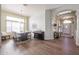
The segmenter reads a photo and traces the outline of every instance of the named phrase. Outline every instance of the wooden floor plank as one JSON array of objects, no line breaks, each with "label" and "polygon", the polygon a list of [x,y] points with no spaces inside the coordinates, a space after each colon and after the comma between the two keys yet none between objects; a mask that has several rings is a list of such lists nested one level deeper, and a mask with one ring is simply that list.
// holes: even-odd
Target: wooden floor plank
[{"label": "wooden floor plank", "polygon": [[11,40],[6,40],[8,41],[3,42],[0,48],[0,55],[78,55],[79,53],[79,46],[78,48],[75,44],[75,40],[72,38],[65,37],[61,37],[61,38],[53,40],[46,40],[48,41],[44,40],[28,40],[24,42],[18,43],[14,42],[11,38]]}]

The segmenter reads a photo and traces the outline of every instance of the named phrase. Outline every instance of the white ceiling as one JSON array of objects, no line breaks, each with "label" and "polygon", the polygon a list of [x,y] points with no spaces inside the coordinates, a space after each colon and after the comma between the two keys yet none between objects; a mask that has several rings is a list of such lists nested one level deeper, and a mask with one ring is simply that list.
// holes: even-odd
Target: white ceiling
[{"label": "white ceiling", "polygon": [[46,9],[52,9],[57,8],[63,5],[53,4],[29,4],[25,6],[22,4],[2,4],[2,10],[8,11],[11,12],[22,15],[26,16],[30,16],[35,14],[35,13],[39,12],[39,13],[44,11]]}]

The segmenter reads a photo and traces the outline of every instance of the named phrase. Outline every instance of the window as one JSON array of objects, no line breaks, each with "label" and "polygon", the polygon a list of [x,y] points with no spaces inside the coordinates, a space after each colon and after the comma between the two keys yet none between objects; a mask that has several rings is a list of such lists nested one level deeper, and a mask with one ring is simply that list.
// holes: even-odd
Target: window
[{"label": "window", "polygon": [[6,28],[7,26],[7,32],[18,32],[16,33],[24,32],[24,19],[16,18],[7,16],[6,20],[7,18],[7,22],[5,23],[7,23]]},{"label": "window", "polygon": [[11,32],[12,28],[11,29],[12,25],[11,27],[12,23],[9,21],[7,21],[7,32]]}]

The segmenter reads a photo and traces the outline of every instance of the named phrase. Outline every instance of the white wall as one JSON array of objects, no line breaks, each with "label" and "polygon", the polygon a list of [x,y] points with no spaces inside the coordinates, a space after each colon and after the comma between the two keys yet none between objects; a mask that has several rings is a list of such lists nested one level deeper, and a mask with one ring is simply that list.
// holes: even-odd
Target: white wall
[{"label": "white wall", "polygon": [[[48,40],[53,39],[53,35],[52,24],[52,19],[55,19],[51,17],[54,16],[52,14],[52,10],[44,10],[42,11],[40,13],[40,11],[37,13],[36,13],[29,18],[29,31],[32,31],[41,30],[45,31],[45,40]],[[33,26],[33,25],[36,25],[34,29]]]},{"label": "white wall", "polygon": [[[36,13],[29,18],[29,31],[32,31],[41,30],[45,31],[45,12],[43,11],[44,12],[40,12]],[[32,27],[35,26],[34,28]]]}]

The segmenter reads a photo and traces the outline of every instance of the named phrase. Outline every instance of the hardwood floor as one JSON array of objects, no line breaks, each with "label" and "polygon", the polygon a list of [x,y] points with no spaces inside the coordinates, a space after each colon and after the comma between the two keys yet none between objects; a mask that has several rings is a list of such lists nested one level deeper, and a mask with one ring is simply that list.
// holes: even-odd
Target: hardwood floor
[{"label": "hardwood floor", "polygon": [[24,42],[17,43],[12,40],[8,40],[2,43],[1,47],[0,48],[0,54],[3,55],[75,55],[79,54],[79,46],[78,48],[75,44],[75,40],[72,38],[62,37],[59,39],[51,40],[47,41],[43,40],[28,40]]}]

